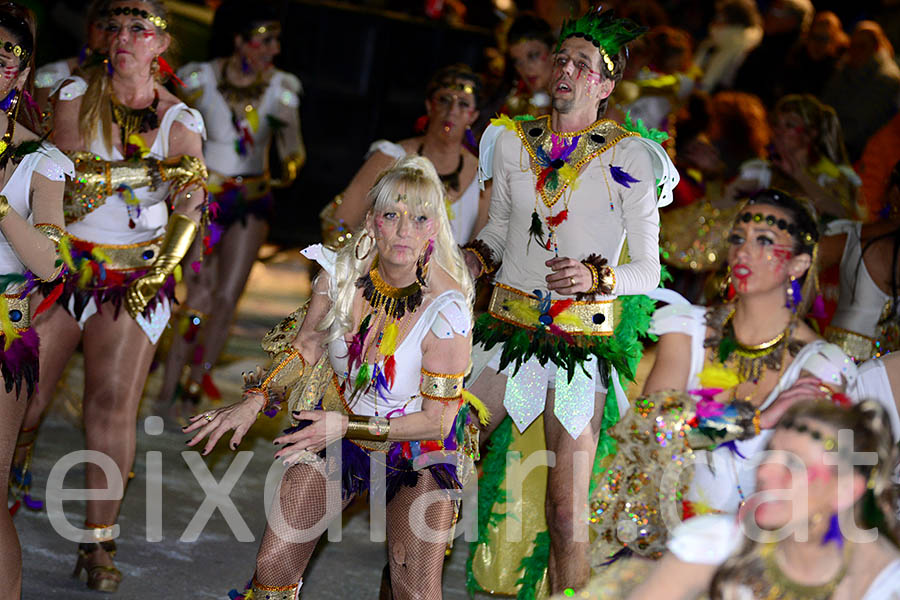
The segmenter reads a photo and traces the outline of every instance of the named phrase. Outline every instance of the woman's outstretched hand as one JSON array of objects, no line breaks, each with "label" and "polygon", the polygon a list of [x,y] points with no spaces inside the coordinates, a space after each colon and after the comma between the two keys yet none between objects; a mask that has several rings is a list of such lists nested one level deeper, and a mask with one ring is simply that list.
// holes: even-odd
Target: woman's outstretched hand
[{"label": "woman's outstretched hand", "polygon": [[186,445],[192,447],[208,436],[210,436],[202,452],[204,456],[210,453],[224,434],[231,430],[235,432],[232,436],[228,446],[234,451],[252,425],[256,420],[258,414],[265,404],[265,399],[261,394],[252,393],[245,396],[243,400],[234,404],[205,412],[190,418],[191,423],[182,430],[186,433],[198,432]]},{"label": "woman's outstretched hand", "polygon": [[276,458],[280,459],[286,464],[294,464],[300,456],[306,453],[317,453],[333,442],[343,437],[347,431],[348,417],[340,412],[334,411],[313,410],[311,411],[294,411],[291,416],[298,421],[310,421],[309,425],[295,432],[278,437],[274,440],[274,444],[284,446],[275,454]]},{"label": "woman's outstretched hand", "polygon": [[782,392],[769,407],[760,413],[760,428],[765,429],[773,429],[788,410],[799,402],[827,398],[829,394],[827,388],[823,389],[822,381],[813,376],[799,377],[791,387]]}]

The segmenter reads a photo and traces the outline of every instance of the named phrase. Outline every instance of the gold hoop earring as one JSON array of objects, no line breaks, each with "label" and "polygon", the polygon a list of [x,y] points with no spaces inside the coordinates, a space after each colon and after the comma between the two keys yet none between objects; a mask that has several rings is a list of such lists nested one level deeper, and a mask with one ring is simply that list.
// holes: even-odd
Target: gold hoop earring
[{"label": "gold hoop earring", "polygon": [[[365,229],[362,234],[359,236],[355,245],[354,253],[357,260],[362,261],[366,260],[371,254],[376,245],[375,238]],[[364,256],[360,257],[360,245],[364,238],[371,240],[365,253]]]}]

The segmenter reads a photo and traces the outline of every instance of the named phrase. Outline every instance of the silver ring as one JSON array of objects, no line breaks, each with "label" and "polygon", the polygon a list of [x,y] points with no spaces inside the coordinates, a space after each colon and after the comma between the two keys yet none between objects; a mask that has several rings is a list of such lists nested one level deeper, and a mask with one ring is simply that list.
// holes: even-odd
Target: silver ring
[{"label": "silver ring", "polygon": [[571,286],[575,286],[576,282],[574,277],[570,277],[570,284]]},{"label": "silver ring", "polygon": [[215,418],[214,417],[211,413],[207,413],[202,416],[209,422],[211,421]]}]

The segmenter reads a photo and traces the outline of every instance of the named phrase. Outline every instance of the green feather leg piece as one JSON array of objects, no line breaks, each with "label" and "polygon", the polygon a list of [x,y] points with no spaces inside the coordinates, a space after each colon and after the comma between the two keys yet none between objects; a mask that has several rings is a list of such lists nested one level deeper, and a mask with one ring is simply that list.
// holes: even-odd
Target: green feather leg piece
[{"label": "green feather leg piece", "polygon": [[535,537],[533,550],[531,554],[523,559],[520,564],[520,570],[524,574],[516,581],[521,586],[516,596],[516,600],[535,600],[537,595],[537,587],[544,575],[549,560],[550,538],[547,530],[538,533]]},{"label": "green feather leg piece", "polygon": [[539,215],[536,211],[533,211],[531,217],[531,224],[529,228],[529,237],[528,248],[532,240],[537,240],[542,247],[544,244],[544,236],[543,223]]}]

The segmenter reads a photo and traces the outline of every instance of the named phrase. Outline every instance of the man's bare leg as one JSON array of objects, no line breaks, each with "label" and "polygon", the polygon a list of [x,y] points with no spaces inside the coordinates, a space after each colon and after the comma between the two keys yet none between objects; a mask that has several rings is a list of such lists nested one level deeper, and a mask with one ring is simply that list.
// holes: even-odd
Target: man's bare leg
[{"label": "man's bare leg", "polygon": [[466,388],[484,403],[490,413],[490,420],[487,426],[482,428],[480,436],[480,444],[483,451],[491,434],[503,420],[508,413],[503,405],[507,377],[488,367],[482,371],[476,381]]},{"label": "man's bare leg", "polygon": [[550,547],[548,571],[551,593],[559,593],[568,588],[578,589],[584,586],[590,578],[588,517],[586,508],[591,474],[597,446],[606,394],[596,394],[594,417],[577,439],[573,439],[553,414],[554,394],[550,390],[544,416],[544,423],[547,447],[556,457],[555,467],[549,469],[545,512],[550,536]]}]

